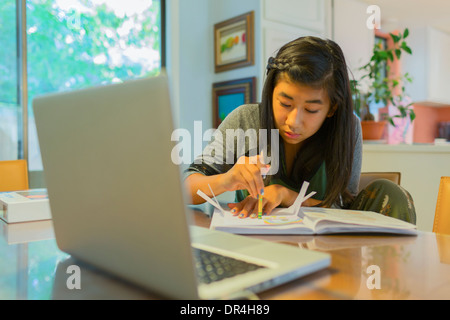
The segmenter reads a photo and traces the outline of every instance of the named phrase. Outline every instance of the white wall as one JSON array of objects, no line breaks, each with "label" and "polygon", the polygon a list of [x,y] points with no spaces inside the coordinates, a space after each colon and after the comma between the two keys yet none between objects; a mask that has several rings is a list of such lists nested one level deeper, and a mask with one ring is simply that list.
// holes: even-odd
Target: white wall
[{"label": "white wall", "polygon": [[372,54],[372,50],[374,43],[374,31],[367,27],[366,22],[369,16],[366,12],[368,5],[355,0],[334,0],[334,27],[333,29],[334,41],[338,43],[344,53],[348,66],[352,72],[355,79],[359,79],[361,75],[359,68],[369,62]]},{"label": "white wall", "polygon": [[[413,83],[405,83],[406,91],[413,101],[423,101],[427,100],[428,92],[428,82],[424,79],[428,79],[428,69],[427,65],[428,57],[428,51],[426,46],[427,40],[427,33],[426,27],[409,27],[410,35],[406,40],[408,45],[412,50],[413,54],[411,55],[406,54],[402,56],[402,68],[404,73],[408,72],[413,79]],[[404,28],[399,29],[403,30]]]},{"label": "white wall", "polygon": [[[194,121],[201,121],[203,132],[212,127],[212,84],[218,82],[257,76],[257,82],[261,82],[260,59],[261,36],[260,29],[260,0],[167,0],[167,72],[169,77],[171,89],[171,96],[176,127],[186,129],[191,133],[191,137],[194,138]],[[213,26],[217,23],[248,12],[255,11],[255,65],[219,73],[214,73],[214,41]],[[226,193],[218,197],[219,201],[228,202],[234,201],[234,193]],[[191,149],[192,161],[197,154],[192,143]],[[188,164],[183,164],[181,170],[187,168]]]},{"label": "white wall", "polygon": [[[261,73],[258,69],[260,62],[260,54],[258,49],[260,45],[259,16],[260,0],[247,0],[243,1],[237,0],[168,0],[168,27],[167,70],[171,84],[171,91],[175,126],[189,130],[193,139],[194,121],[202,121],[202,132],[212,127],[212,83],[256,76],[259,82]],[[213,26],[217,23],[254,10],[255,12],[255,65],[215,74],[214,69],[214,43]],[[197,155],[192,147],[192,158]]]},{"label": "white wall", "polygon": [[176,126],[186,128],[193,120],[194,115],[200,113],[204,113],[205,105],[209,102],[205,93],[209,86],[212,70],[210,58],[210,53],[207,49],[211,40],[208,31],[208,20],[209,0],[169,0],[167,3],[168,25],[167,40],[167,69],[171,85],[172,102],[176,121]]},{"label": "white wall", "polygon": [[209,91],[213,69],[212,62],[212,56],[210,52],[212,47],[212,33],[209,29],[209,22],[207,18],[209,14],[209,6],[211,1],[207,0],[181,0],[180,3],[180,40],[179,50],[180,64],[180,72],[178,76],[179,81],[180,105],[179,113],[180,119],[180,127],[185,128],[192,132],[194,121],[199,120],[205,122],[209,115],[206,106],[210,105],[210,96]]}]

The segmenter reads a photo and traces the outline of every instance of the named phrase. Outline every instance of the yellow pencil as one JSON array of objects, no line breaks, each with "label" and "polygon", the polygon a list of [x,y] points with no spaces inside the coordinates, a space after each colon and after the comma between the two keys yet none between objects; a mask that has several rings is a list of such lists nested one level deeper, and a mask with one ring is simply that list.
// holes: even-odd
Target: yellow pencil
[{"label": "yellow pencil", "polygon": [[262,219],[262,214],[263,200],[264,188],[263,190],[262,188],[260,196],[259,194],[258,197],[258,219]]}]

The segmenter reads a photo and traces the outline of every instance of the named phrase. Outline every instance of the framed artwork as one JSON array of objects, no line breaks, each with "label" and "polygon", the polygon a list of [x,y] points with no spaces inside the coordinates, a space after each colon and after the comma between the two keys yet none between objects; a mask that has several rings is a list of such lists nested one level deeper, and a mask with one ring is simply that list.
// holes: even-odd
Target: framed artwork
[{"label": "framed artwork", "polygon": [[228,20],[218,23],[214,25],[214,42],[215,64],[215,71],[216,73],[246,66],[254,65],[254,11],[250,12]]},{"label": "framed artwork", "polygon": [[213,124],[216,129],[227,115],[242,104],[255,103],[256,101],[256,80],[255,76],[250,78],[247,78],[229,81],[214,83],[212,92],[213,100]]}]

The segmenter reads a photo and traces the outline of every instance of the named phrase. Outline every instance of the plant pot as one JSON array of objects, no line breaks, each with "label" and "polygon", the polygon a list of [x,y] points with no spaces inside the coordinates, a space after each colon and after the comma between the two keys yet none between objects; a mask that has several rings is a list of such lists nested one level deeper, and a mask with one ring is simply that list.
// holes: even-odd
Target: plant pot
[{"label": "plant pot", "polygon": [[381,140],[383,137],[384,132],[386,124],[386,121],[361,121],[363,140]]}]

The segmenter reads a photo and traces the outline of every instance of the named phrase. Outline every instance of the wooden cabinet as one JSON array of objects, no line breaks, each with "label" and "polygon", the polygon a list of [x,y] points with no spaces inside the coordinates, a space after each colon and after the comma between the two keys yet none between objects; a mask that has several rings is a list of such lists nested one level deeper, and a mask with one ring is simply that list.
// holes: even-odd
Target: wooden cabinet
[{"label": "wooden cabinet", "polygon": [[313,1],[309,0],[264,0],[264,17],[266,20],[303,29],[307,29],[319,33],[324,33],[326,26],[326,17],[327,15],[325,7],[328,1],[324,0],[317,0]]},{"label": "wooden cabinet", "polygon": [[[261,65],[261,69],[264,76],[268,58],[275,56],[280,47],[289,42],[302,36],[315,36],[331,38],[331,20],[331,15],[332,11],[331,6],[331,0],[263,0],[261,14],[262,38],[261,48],[263,53]],[[260,85],[262,87],[262,80]]]}]

